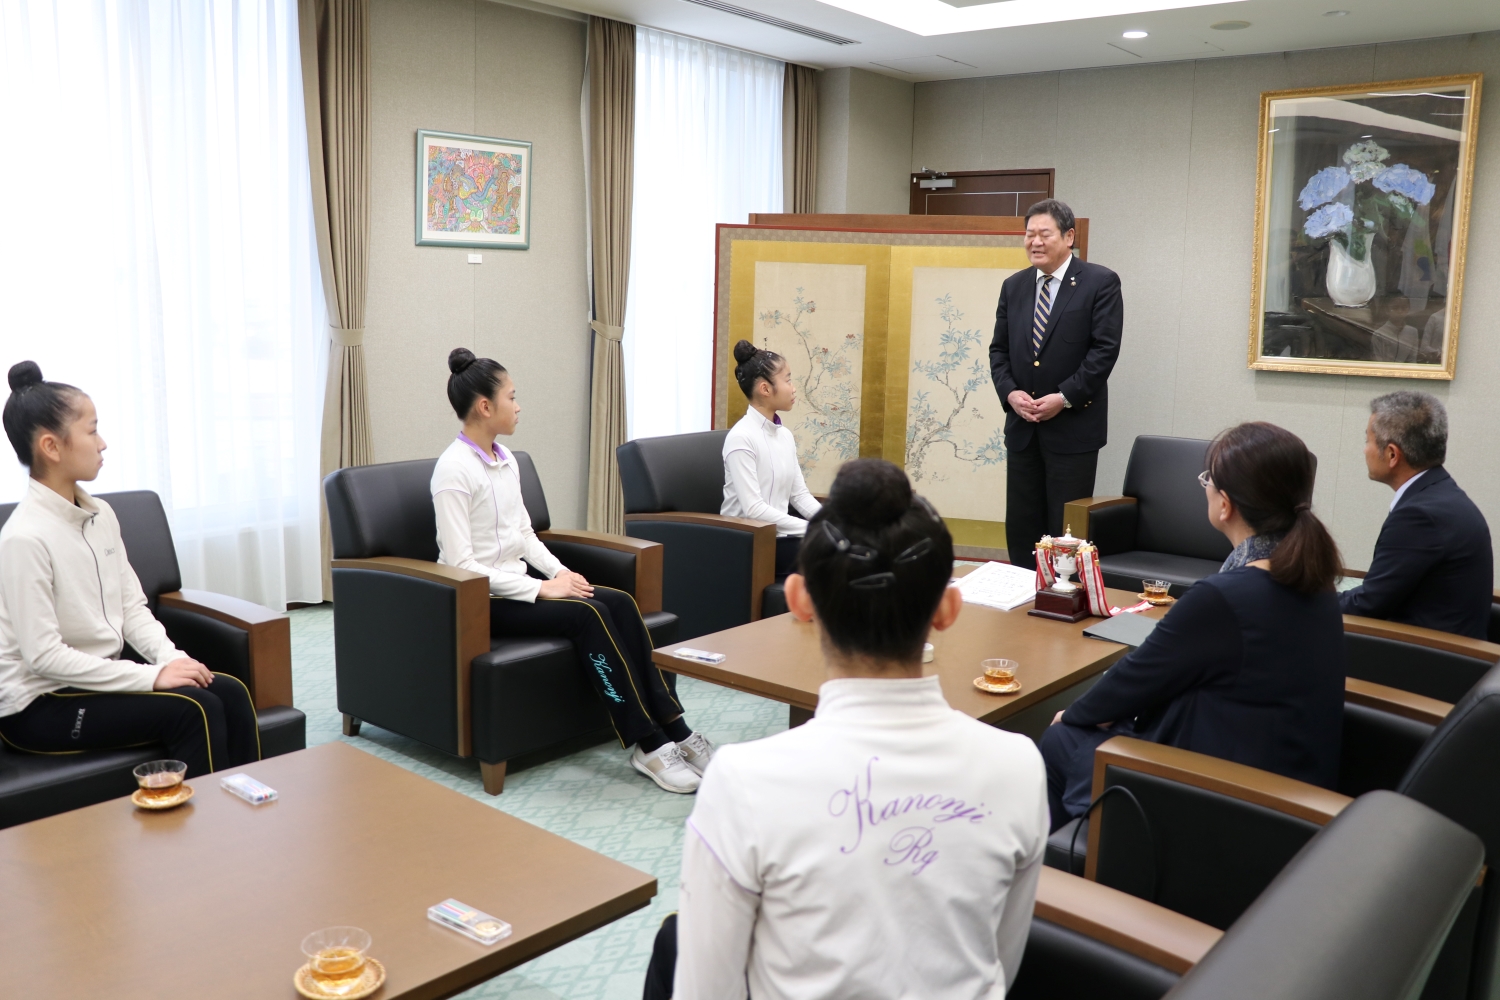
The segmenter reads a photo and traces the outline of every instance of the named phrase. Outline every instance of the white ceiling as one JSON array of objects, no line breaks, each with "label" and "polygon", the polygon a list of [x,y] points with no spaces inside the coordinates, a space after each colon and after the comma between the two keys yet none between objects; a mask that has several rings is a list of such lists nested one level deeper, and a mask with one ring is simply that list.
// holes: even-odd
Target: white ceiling
[{"label": "white ceiling", "polygon": [[[853,66],[900,79],[926,81],[1329,47],[1500,30],[1500,3],[1495,0],[1244,0],[1171,10],[939,35],[923,36],[814,0],[722,0],[737,6],[859,42],[840,46],[684,0],[549,0],[555,6],[667,30],[819,68]],[[1211,24],[1232,20],[1251,22],[1243,30],[1213,30]],[[1148,31],[1146,39],[1126,40],[1121,33],[1132,29]],[[945,0],[957,8],[985,0]],[[1324,16],[1332,8],[1349,11],[1345,16]],[[1054,0],[1064,10],[1069,0]],[[507,0],[530,7],[528,0]]]}]

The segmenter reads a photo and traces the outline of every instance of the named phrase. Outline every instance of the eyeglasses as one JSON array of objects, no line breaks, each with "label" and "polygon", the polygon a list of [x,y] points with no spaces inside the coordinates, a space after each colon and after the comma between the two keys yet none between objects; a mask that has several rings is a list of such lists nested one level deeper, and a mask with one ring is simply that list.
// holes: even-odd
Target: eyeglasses
[{"label": "eyeglasses", "polygon": [[1209,473],[1206,469],[1205,471],[1198,473],[1197,480],[1200,486],[1206,489],[1214,485]]}]

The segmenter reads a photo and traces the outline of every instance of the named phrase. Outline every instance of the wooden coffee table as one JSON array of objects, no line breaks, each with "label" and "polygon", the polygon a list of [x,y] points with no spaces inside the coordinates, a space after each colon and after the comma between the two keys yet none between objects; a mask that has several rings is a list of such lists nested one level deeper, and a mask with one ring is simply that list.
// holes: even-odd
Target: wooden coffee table
[{"label": "wooden coffee table", "polygon": [[[189,804],[169,812],[147,813],[119,799],[0,831],[0,995],[32,998],[288,998],[298,1000],[291,977],[304,960],[299,943],[309,931],[340,924],[360,925],[374,938],[370,954],[385,965],[389,978],[375,1000],[449,997],[646,905],[658,889],[654,878],[347,745],[331,743],[242,768],[279,791],[280,800],[255,808],[219,788],[215,774],[190,780],[196,794]],[[513,935],[488,948],[427,920],[426,909],[451,896],[512,923]]]},{"label": "wooden coffee table", "polygon": [[[1121,644],[1084,637],[1081,631],[1103,619],[1089,618],[1077,623],[1060,622],[1028,615],[1029,603],[1009,612],[967,603],[951,629],[933,635],[934,661],[924,665],[924,673],[939,675],[944,696],[952,707],[982,721],[1038,737],[1056,712],[1081,694],[1109,666],[1129,650]],[[656,649],[652,659],[664,669],[788,704],[791,725],[805,721],[817,706],[818,688],[826,680],[823,657],[815,627],[784,614]],[[1014,695],[989,695],[973,687],[973,679],[982,674],[981,659],[1003,657],[1017,661],[1022,690]],[[721,664],[708,664],[672,655],[683,646],[727,655]],[[1140,602],[1135,594],[1120,590],[1108,590],[1111,606],[1128,607]],[[1167,609],[1155,608],[1140,613],[1159,618]]]}]

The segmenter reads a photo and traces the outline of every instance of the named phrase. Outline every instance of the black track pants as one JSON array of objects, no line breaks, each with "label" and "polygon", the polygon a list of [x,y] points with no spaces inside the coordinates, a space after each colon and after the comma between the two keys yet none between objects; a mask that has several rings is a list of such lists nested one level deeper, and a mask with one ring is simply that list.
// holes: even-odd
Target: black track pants
[{"label": "black track pants", "polygon": [[499,637],[548,637],[572,639],[579,652],[579,663],[603,701],[623,746],[629,747],[683,712],[651,658],[652,642],[634,599],[623,591],[596,586],[592,598],[539,599],[533,603],[493,597],[490,602],[492,635]]},{"label": "black track pants", "polygon": [[165,745],[164,757],[186,762],[189,778],[261,759],[256,714],[247,687],[232,675],[216,673],[209,688],[186,687],[164,691],[136,692],[95,692],[69,688],[41,695],[18,714],[0,719],[0,733],[8,747],[25,752],[51,754],[134,747],[152,744]]}]

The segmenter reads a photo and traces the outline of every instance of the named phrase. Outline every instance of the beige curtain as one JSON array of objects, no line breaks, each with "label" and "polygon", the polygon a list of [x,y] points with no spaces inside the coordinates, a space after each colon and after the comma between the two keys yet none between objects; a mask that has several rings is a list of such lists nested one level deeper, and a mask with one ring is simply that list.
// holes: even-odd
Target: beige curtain
[{"label": "beige curtain", "polygon": [[795,213],[812,213],[816,211],[816,188],[818,131],[817,110],[817,70],[786,62],[784,71],[783,113],[784,210]]},{"label": "beige curtain", "polygon": [[[347,466],[369,464],[373,459],[363,348],[369,244],[369,0],[299,0],[301,52],[313,202],[321,269],[330,327],[330,351],[322,436],[322,474]],[[323,531],[325,600],[332,597],[329,565],[331,553],[325,508]]]},{"label": "beige curtain", "polygon": [[626,439],[626,413],[622,340],[631,250],[635,79],[635,25],[590,16],[588,33],[589,161],[593,312],[593,348],[587,524],[590,530],[617,533],[624,532],[623,496],[614,449]]}]

